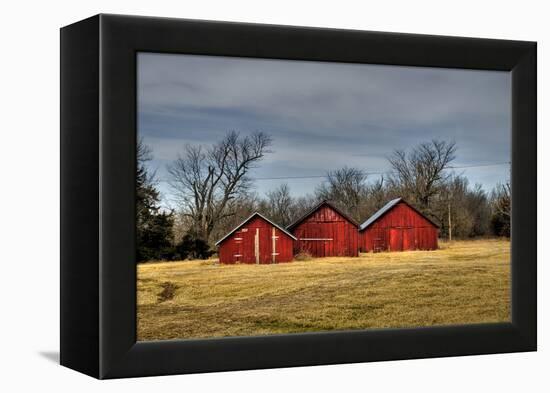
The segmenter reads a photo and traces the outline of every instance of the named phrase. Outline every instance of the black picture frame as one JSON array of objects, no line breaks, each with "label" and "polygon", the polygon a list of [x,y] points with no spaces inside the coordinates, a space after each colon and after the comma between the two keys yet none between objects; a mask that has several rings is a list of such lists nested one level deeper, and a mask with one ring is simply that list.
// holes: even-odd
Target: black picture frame
[{"label": "black picture frame", "polygon": [[[536,242],[536,42],[530,42],[325,29],[111,15],[101,14],[61,29],[61,364],[97,378],[111,378],[313,365],[528,351],[535,351],[537,346]],[[208,339],[136,342],[135,184],[136,156],[136,55],[138,51],[399,65],[512,71],[512,186],[513,198],[512,221],[512,322],[508,323],[402,329],[387,329]]]}]

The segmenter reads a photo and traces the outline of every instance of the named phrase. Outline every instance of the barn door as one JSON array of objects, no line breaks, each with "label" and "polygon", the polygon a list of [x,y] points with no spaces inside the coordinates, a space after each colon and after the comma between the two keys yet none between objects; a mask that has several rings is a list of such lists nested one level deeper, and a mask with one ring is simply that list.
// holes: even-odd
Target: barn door
[{"label": "barn door", "polygon": [[372,246],[372,251],[376,253],[377,252],[386,251],[388,247],[386,235],[386,233],[384,230],[376,229],[375,230],[371,232],[373,237]]},{"label": "barn door", "polygon": [[412,250],[416,248],[415,246],[414,239],[414,232],[412,228],[405,228],[402,230],[403,236],[402,234],[403,240],[403,250]]},{"label": "barn door", "polygon": [[403,249],[403,230],[400,228],[390,228],[389,235],[389,239],[390,251],[402,251]]}]

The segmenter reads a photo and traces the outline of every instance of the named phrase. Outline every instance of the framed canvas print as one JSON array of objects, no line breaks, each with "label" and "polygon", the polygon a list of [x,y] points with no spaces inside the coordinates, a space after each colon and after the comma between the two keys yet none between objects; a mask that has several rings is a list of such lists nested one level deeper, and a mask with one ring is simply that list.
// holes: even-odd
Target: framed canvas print
[{"label": "framed canvas print", "polygon": [[61,29],[61,364],[97,378],[108,378],[529,351],[536,351],[536,43],[527,42],[107,15],[99,15]]}]

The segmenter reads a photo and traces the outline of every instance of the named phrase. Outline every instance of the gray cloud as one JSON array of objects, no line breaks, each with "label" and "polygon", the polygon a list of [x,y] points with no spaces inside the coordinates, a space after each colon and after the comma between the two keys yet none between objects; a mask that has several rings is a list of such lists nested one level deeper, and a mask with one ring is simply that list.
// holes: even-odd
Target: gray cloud
[{"label": "gray cloud", "polygon": [[[141,53],[138,57],[138,132],[153,149],[155,159],[152,163],[161,177],[165,175],[165,164],[174,159],[185,143],[208,143],[221,137],[231,128],[245,133],[260,130],[273,134],[275,153],[267,157],[255,174],[259,177],[322,174],[327,170],[346,165],[358,166],[368,171],[383,171],[388,169],[386,158],[395,148],[406,148],[419,142],[435,138],[456,140],[458,147],[456,166],[510,161],[510,74],[505,72],[294,61]],[[508,168],[504,166],[463,169],[472,183],[479,182],[487,189],[506,179]],[[311,192],[318,181],[289,181],[296,194]],[[277,181],[258,181],[257,186],[260,194],[277,185]],[[169,190],[162,186],[166,196]]]}]

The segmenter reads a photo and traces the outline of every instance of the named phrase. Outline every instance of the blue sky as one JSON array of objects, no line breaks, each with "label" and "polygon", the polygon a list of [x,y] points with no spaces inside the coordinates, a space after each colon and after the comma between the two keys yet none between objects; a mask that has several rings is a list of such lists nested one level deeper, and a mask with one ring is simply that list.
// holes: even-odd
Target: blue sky
[{"label": "blue sky", "polygon": [[[245,134],[256,131],[268,132],[273,138],[273,150],[252,173],[254,178],[325,175],[326,171],[346,166],[354,166],[369,172],[384,172],[390,169],[386,158],[395,149],[403,149],[434,138],[455,141],[458,149],[455,167],[510,162],[511,116],[511,76],[509,72],[297,61],[209,56],[139,53],[138,58],[138,134],[152,150],[153,158],[149,168],[156,171],[165,206],[171,206],[172,195],[166,183],[166,165],[175,159],[186,144],[209,144],[222,138],[227,131],[235,130]],[[456,169],[469,178],[471,184],[480,183],[487,190],[508,178],[509,167],[504,165]],[[283,182],[288,183],[294,196],[312,193],[322,179],[255,180],[256,191],[261,195]],[[379,176],[371,175],[369,180],[374,180]]]}]

